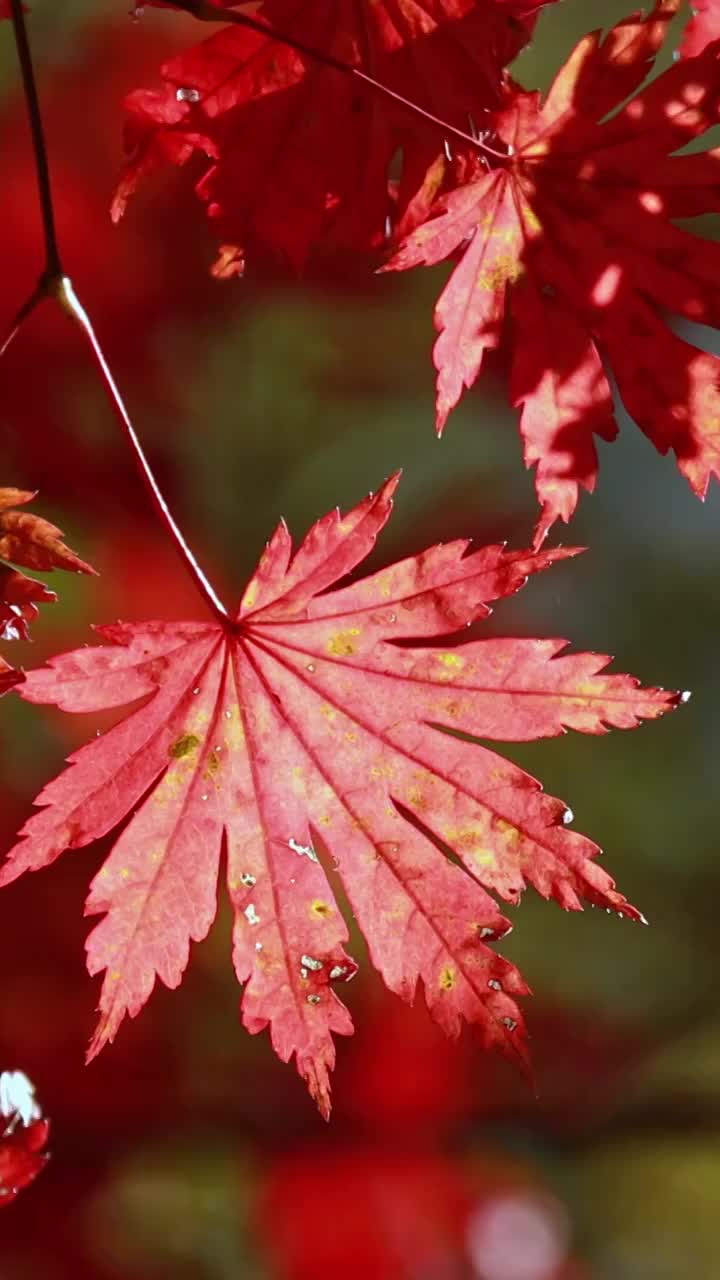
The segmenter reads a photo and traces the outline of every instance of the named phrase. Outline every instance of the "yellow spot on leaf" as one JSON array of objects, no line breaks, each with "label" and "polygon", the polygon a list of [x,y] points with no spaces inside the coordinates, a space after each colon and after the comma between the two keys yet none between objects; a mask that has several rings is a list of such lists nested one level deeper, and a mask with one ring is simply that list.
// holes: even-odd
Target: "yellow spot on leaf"
[{"label": "yellow spot on leaf", "polygon": [[213,749],[208,758],[204,776],[211,779],[218,771],[221,763],[221,759],[217,751]]},{"label": "yellow spot on leaf", "polygon": [[521,840],[521,832],[511,823],[503,819],[497,819],[495,826],[495,830],[509,851],[516,850]]},{"label": "yellow spot on leaf", "polygon": [[352,655],[355,651],[354,638],[360,634],[360,628],[355,627],[342,632],[339,632],[329,638],[326,648],[330,655],[340,657]]},{"label": "yellow spot on leaf", "polygon": [[465,660],[459,655],[455,653],[443,653],[437,655],[438,661],[448,668],[461,669],[465,664]]},{"label": "yellow spot on leaf", "polygon": [[589,679],[578,684],[577,689],[577,694],[581,696],[585,696],[589,697],[598,695],[598,679]]},{"label": "yellow spot on leaf", "polygon": [[177,760],[190,754],[197,749],[200,740],[195,734],[187,733],[179,737],[169,748],[169,755]]},{"label": "yellow spot on leaf", "polygon": [[443,968],[440,974],[439,985],[442,990],[448,991],[453,989],[456,984],[457,977],[456,972],[452,967],[448,966]]},{"label": "yellow spot on leaf", "polygon": [[472,827],[451,827],[444,830],[443,837],[448,844],[469,854],[474,854],[476,850],[482,850],[485,842],[485,831]]},{"label": "yellow spot on leaf", "polygon": [[223,730],[227,744],[229,749],[234,750],[243,749],[245,742],[245,733],[238,712],[237,705],[227,706],[223,714]]},{"label": "yellow spot on leaf", "polygon": [[318,918],[323,919],[329,917],[332,913],[332,907],[326,902],[319,899],[315,899],[310,904],[310,914]]},{"label": "yellow spot on leaf", "polygon": [[516,280],[522,272],[522,265],[514,251],[504,255],[499,253],[496,260],[479,274],[477,281],[477,286],[484,291],[495,293],[507,283]]},{"label": "yellow spot on leaf", "polygon": [[392,765],[386,762],[371,766],[370,773],[371,779],[376,780],[383,777],[392,777],[394,772]]},{"label": "yellow spot on leaf", "polygon": [[247,586],[241,602],[241,609],[246,610],[250,610],[254,607],[258,592],[258,581],[254,578],[250,580]]}]

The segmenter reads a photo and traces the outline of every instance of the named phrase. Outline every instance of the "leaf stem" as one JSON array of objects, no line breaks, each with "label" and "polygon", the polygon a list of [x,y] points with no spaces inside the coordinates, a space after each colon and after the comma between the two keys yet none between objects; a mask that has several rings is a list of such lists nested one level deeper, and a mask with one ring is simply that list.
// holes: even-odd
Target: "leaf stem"
[{"label": "leaf stem", "polygon": [[224,626],[231,620],[228,611],[199,565],[174,518],[149,463],[88,314],[78,297],[69,277],[62,275],[55,281],[53,293],[63,310],[80,326],[91,349],[105,389],[116,418],[119,422],[153,506],[207,605]]},{"label": "leaf stem", "polygon": [[13,26],[31,132],[39,199],[41,209],[45,252],[45,268],[34,290],[18,310],[0,347],[0,357],[5,353],[24,323],[44,298],[53,298],[80,327],[91,350],[105,390],[153,506],[197,589],[212,612],[226,628],[231,622],[229,613],[195,558],[172,514],[149,463],[88,314],[78,297],[63,265],[57,236],[47,148],[22,0],[11,0]]},{"label": "leaf stem", "polygon": [[173,0],[175,7],[188,13],[199,21],[244,26],[290,48],[302,55],[361,82],[374,92],[391,100],[443,133],[444,137],[452,136],[474,150],[482,152],[502,161],[507,161],[507,154],[500,152],[477,137],[442,119],[363,70],[278,29],[273,25],[248,14],[221,8],[209,0]]}]

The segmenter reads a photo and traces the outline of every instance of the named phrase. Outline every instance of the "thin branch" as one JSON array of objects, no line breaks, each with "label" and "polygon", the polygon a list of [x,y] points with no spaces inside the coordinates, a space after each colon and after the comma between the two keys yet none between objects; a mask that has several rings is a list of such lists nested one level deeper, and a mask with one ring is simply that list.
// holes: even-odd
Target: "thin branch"
[{"label": "thin branch", "polygon": [[28,39],[22,0],[11,0],[12,21],[32,139],[39,199],[43,225],[46,259],[45,273],[48,278],[62,275],[62,266],[57,237],[47,149],[31,53]]},{"label": "thin branch", "polygon": [[441,132],[446,139],[449,135],[472,149],[491,156],[502,161],[508,161],[508,154],[498,151],[479,138],[442,119],[424,108],[419,103],[405,97],[363,70],[278,29],[273,25],[245,13],[220,8],[209,0],[174,0],[174,5],[202,22],[240,25],[295,50],[306,57],[360,82],[377,94],[381,95],[401,106]]},{"label": "thin branch", "polygon": [[209,608],[224,626],[230,622],[230,615],[198,563],[173,516],[150,466],[87,312],[75,293],[71,280],[64,275],[55,282],[54,295],[65,312],[80,326],[91,349],[114,414],[120,424],[154,508],[175,545],[177,551]]},{"label": "thin branch", "polygon": [[212,612],[226,628],[231,624],[230,615],[196,560],[170,510],[148,461],[87,312],[78,298],[63,266],[57,238],[47,149],[24,13],[21,0],[11,0],[13,26],[31,132],[38,190],[42,216],[45,253],[45,268],[34,291],[22,305],[13,320],[0,348],[0,357],[5,353],[23,324],[45,297],[54,299],[80,327],[89,345],[116,418],[119,422],[153,506],[199,592]]},{"label": "thin branch", "polygon": [[13,319],[0,346],[0,359],[4,355],[19,332],[25,322],[35,310],[47,297],[47,287],[43,279],[33,292],[21,305]]}]

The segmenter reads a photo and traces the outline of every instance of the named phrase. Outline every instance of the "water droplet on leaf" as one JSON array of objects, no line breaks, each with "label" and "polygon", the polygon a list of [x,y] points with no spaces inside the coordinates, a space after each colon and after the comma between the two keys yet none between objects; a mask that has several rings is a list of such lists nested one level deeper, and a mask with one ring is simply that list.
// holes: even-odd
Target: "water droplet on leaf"
[{"label": "water droplet on leaf", "polygon": [[312,847],[307,845],[302,845],[293,838],[289,838],[288,845],[291,850],[301,856],[306,856],[312,862],[318,863],[318,859],[317,855]]}]

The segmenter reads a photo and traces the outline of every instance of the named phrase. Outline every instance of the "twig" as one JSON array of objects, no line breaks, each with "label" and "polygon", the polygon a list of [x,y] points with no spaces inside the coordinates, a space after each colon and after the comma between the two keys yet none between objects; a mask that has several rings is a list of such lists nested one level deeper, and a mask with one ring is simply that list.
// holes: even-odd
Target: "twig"
[{"label": "twig", "polygon": [[230,624],[230,615],[195,558],[172,514],[152,470],[87,312],[77,295],[63,265],[57,237],[47,148],[32,59],[21,0],[11,0],[12,18],[25,98],[30,124],[39,198],[42,214],[45,255],[45,268],[34,291],[20,307],[0,348],[0,357],[6,351],[24,323],[44,298],[53,298],[80,328],[91,350],[114,414],[120,425],[153,506],[195,585],[213,614],[226,626]]},{"label": "twig", "polygon": [[240,25],[295,50],[304,56],[340,73],[358,80],[375,93],[383,96],[403,107],[442,133],[445,138],[451,136],[469,147],[502,161],[508,161],[508,154],[498,151],[481,139],[440,118],[414,101],[405,97],[363,70],[280,30],[271,24],[245,13],[221,8],[207,0],[174,0],[174,6],[202,22]]},{"label": "twig", "polygon": [[49,279],[62,273],[61,261],[57,237],[47,149],[24,13],[22,0],[11,0],[11,10],[15,41],[21,72],[26,105],[32,137],[36,176],[43,226],[46,259],[45,276]]},{"label": "twig", "polygon": [[4,355],[19,332],[25,322],[35,310],[47,297],[47,290],[43,279],[38,285],[34,291],[21,305],[12,321],[0,346],[0,359]]}]

